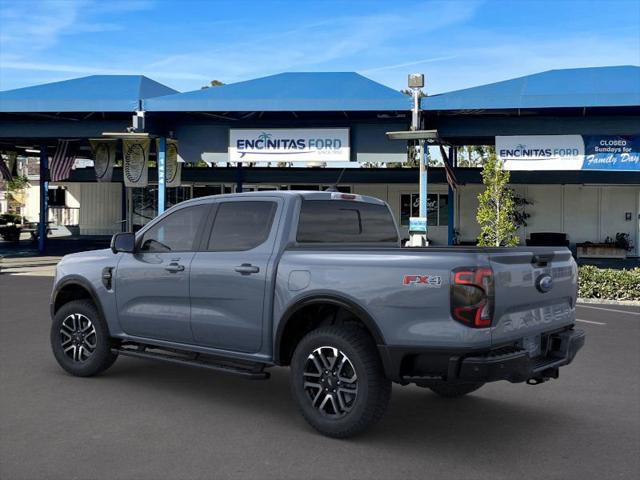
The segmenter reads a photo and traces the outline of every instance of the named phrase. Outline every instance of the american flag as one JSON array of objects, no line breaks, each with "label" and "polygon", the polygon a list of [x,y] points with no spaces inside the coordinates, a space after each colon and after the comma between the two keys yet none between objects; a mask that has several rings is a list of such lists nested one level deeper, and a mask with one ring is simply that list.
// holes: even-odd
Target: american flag
[{"label": "american flag", "polygon": [[50,161],[49,169],[50,171],[50,180],[53,182],[58,182],[69,178],[71,170],[76,158],[77,152],[76,146],[77,141],[71,140],[58,140],[56,151]]},{"label": "american flag", "polygon": [[440,150],[444,165],[446,177],[447,182],[452,189],[456,189],[458,185],[457,179],[455,175],[455,172],[451,165],[450,160],[446,154],[445,150],[444,150],[443,146],[440,146]]},{"label": "american flag", "polygon": [[0,177],[1,177],[5,180],[10,181],[14,178],[11,172],[4,159],[0,156]]}]

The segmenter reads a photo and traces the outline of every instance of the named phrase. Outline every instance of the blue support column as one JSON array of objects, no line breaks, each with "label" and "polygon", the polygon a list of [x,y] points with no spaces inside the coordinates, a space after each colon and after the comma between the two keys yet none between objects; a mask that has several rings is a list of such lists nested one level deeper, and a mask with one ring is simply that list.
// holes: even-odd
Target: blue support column
[{"label": "blue support column", "polygon": [[47,152],[46,148],[46,144],[41,144],[40,149],[39,184],[40,184],[40,206],[38,232],[38,249],[40,254],[44,254],[46,250],[47,231],[48,221],[48,187],[49,169]]},{"label": "blue support column", "polygon": [[158,183],[158,215],[162,214],[165,210],[166,190],[166,167],[165,169],[166,161],[166,137],[160,137],[158,144],[157,161]]},{"label": "blue support column", "polygon": [[[455,213],[454,206],[454,192],[450,185],[448,187],[448,208],[447,212],[448,222],[448,245],[453,245],[454,237],[454,231],[455,227],[454,222]],[[455,167],[456,163],[455,159],[457,154],[456,147],[451,147],[449,151],[449,159],[450,165],[453,169]]]},{"label": "blue support column", "polygon": [[427,217],[428,213],[427,208],[427,202],[428,182],[427,169],[428,155],[426,143],[424,141],[420,141],[420,157],[421,161],[420,166],[420,194],[419,217]]}]

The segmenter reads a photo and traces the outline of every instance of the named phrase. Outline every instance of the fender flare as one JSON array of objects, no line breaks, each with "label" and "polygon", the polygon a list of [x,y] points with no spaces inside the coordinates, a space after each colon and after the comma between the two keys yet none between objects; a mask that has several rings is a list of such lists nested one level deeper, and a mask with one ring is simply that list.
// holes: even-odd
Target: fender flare
[{"label": "fender flare", "polygon": [[362,321],[367,329],[373,337],[376,345],[385,345],[384,338],[376,323],[366,310],[351,300],[340,295],[323,293],[321,294],[311,294],[300,299],[288,307],[282,316],[278,325],[275,338],[273,355],[274,363],[281,366],[280,352],[283,334],[292,317],[301,309],[314,304],[329,304],[343,308],[354,314],[358,319]]},{"label": "fender flare", "polygon": [[72,285],[81,287],[88,292],[91,299],[96,306],[100,315],[103,319],[105,318],[103,309],[99,298],[90,282],[83,277],[76,275],[70,275],[66,277],[55,286],[51,296],[50,307],[50,313],[52,320],[55,315],[55,304],[59,293],[66,287]]}]

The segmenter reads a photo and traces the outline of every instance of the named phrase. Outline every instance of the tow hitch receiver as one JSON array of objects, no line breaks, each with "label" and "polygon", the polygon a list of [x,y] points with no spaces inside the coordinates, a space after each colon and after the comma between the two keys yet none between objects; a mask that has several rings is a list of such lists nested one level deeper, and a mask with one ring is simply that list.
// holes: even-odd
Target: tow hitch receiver
[{"label": "tow hitch receiver", "polygon": [[559,376],[559,368],[551,368],[541,372],[538,376],[527,379],[526,382],[529,385],[538,385],[550,380],[551,378],[557,379]]},{"label": "tow hitch receiver", "polygon": [[529,385],[538,385],[543,383],[549,380],[549,378],[545,378],[537,377],[535,378],[531,378],[525,381]]}]

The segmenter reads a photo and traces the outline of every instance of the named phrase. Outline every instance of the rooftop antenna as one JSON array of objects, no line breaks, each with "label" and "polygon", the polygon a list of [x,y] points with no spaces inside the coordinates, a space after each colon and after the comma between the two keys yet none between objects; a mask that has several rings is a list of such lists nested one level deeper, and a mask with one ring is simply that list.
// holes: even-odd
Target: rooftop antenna
[{"label": "rooftop antenna", "polygon": [[337,186],[340,182],[347,167],[343,167],[343,168],[334,184],[333,184],[324,190],[327,192],[339,192]]}]

